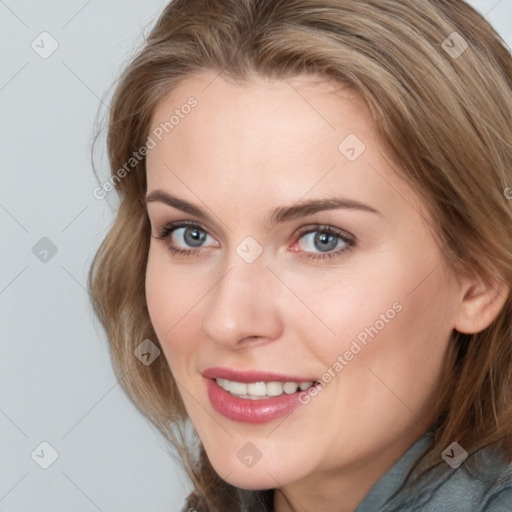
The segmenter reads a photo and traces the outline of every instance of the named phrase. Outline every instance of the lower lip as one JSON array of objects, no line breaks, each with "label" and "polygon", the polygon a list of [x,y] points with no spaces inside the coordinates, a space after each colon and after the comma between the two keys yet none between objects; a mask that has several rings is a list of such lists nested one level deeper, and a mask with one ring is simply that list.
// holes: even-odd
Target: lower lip
[{"label": "lower lip", "polygon": [[239,398],[231,394],[219,386],[214,379],[206,379],[206,384],[210,401],[214,409],[227,418],[236,421],[255,424],[268,422],[283,417],[290,413],[297,407],[302,404],[299,400],[300,391],[289,395],[285,394],[275,397],[255,400]]}]

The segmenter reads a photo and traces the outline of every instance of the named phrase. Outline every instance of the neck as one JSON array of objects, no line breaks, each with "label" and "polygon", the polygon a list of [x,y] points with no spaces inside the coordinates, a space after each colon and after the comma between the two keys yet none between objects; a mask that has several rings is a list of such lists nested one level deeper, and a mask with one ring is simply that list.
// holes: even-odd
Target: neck
[{"label": "neck", "polygon": [[304,512],[312,510],[320,512],[336,510],[338,512],[354,512],[375,483],[379,480],[422,434],[421,432],[397,441],[378,454],[373,454],[371,459],[362,461],[355,465],[326,473],[312,475],[288,485],[275,489],[274,498],[274,512]]}]

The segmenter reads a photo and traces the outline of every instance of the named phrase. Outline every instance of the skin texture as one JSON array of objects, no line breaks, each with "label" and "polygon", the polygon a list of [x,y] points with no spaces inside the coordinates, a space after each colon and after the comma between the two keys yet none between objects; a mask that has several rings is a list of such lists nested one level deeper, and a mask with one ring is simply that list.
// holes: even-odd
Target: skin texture
[{"label": "skin texture", "polygon": [[[309,75],[285,80],[265,80],[255,75],[249,84],[235,85],[210,72],[186,80],[159,104],[152,121],[152,131],[192,96],[199,102],[147,155],[148,194],[160,189],[207,211],[207,220],[157,201],[147,203],[152,232],[146,279],[147,303],[154,328],[181,392],[188,414],[217,473],[232,485],[252,489],[276,488],[275,510],[353,511],[376,481],[432,425],[431,408],[453,328],[472,333],[487,327],[505,299],[479,278],[455,279],[446,268],[439,243],[424,219],[430,219],[419,199],[392,171],[375,136],[372,119],[361,100],[351,92]],[[397,312],[307,405],[300,406],[285,418],[257,425],[231,421],[212,409],[201,371],[217,365],[242,370],[261,370],[321,379],[361,332],[373,325],[397,302],[402,308]],[[289,220],[270,228],[265,222],[273,209],[306,200],[341,197],[363,202],[381,213],[336,208]],[[353,247],[331,258],[307,258],[324,254],[301,230],[319,224],[349,233],[357,241]],[[185,220],[196,222],[209,234],[198,254],[174,255],[169,247],[197,250],[184,240],[182,228],[164,240],[157,239],[166,223]],[[253,263],[247,263],[235,250],[247,236],[253,237],[264,251]],[[349,134],[355,134],[367,148],[352,162],[337,148]],[[260,450],[262,458],[250,469],[241,463],[236,454],[249,441]],[[333,252],[346,247],[342,240]]]}]

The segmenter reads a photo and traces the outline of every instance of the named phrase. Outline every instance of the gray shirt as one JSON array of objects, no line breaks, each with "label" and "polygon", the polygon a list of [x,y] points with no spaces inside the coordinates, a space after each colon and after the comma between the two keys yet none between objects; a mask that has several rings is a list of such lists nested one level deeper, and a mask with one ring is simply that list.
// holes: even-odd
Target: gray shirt
[{"label": "gray shirt", "polygon": [[373,486],[354,512],[500,512],[512,512],[512,467],[496,449],[490,446],[482,448],[470,455],[459,467],[455,468],[444,462],[410,488],[404,488],[403,483],[410,468],[432,442],[433,434],[429,431],[420,438]]}]

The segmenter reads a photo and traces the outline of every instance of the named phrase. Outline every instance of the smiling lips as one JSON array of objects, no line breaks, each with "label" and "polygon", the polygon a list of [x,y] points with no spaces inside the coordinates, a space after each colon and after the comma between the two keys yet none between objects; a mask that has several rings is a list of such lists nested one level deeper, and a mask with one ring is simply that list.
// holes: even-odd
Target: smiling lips
[{"label": "smiling lips", "polygon": [[244,383],[218,378],[216,380],[217,384],[225,390],[236,396],[247,399],[259,399],[279,396],[285,394],[292,394],[300,390],[306,390],[315,383],[311,381],[299,383],[288,381],[284,383],[275,381],[269,382],[262,381],[251,383]]},{"label": "smiling lips", "polygon": [[298,392],[306,390],[313,386],[318,380],[299,377],[300,378],[265,372],[240,372],[224,368],[209,368],[203,372],[210,401],[213,407],[224,416],[235,421],[254,423],[264,423],[278,418],[290,413],[300,404]]}]

